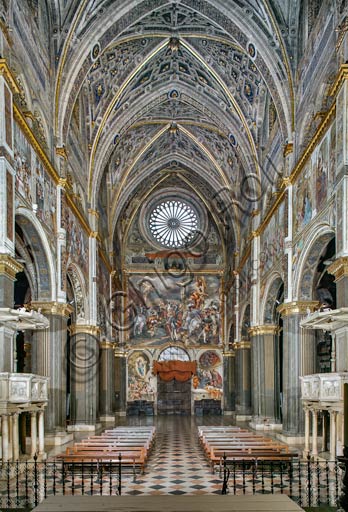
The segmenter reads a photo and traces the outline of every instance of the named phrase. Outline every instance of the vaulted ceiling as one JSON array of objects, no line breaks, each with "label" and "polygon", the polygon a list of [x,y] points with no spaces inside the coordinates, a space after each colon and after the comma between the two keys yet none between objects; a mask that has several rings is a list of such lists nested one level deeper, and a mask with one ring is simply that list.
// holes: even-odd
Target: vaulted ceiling
[{"label": "vaulted ceiling", "polygon": [[265,136],[265,119],[272,109],[279,146],[291,140],[294,125],[293,52],[298,5],[297,1],[245,0],[184,0],[175,2],[163,0],[126,1],[108,0],[54,1],[52,14],[56,48],[55,127],[58,143],[68,147],[74,108],[79,97],[83,106],[84,124],[88,147],[88,158],[84,180],[80,180],[87,192],[87,200],[91,207],[97,207],[101,187],[108,187],[108,232],[112,240],[117,224],[135,208],[150,189],[166,185],[167,178],[198,193],[215,212],[217,219],[221,213],[221,204],[225,204],[232,229],[228,235],[234,245],[240,243],[240,234],[250,211],[258,206],[246,193],[244,199],[240,193],[243,182],[251,190],[262,178],[260,169]]}]

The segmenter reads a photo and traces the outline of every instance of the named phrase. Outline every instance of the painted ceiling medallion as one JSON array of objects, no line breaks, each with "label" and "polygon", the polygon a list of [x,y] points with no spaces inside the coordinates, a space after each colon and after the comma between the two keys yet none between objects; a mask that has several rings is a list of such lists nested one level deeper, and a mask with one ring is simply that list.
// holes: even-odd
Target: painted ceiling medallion
[{"label": "painted ceiling medallion", "polygon": [[158,204],[151,213],[149,219],[149,225],[150,231],[155,240],[165,247],[174,248],[178,248],[182,247],[191,241],[196,236],[198,225],[198,215],[192,206],[181,200],[168,200]]}]

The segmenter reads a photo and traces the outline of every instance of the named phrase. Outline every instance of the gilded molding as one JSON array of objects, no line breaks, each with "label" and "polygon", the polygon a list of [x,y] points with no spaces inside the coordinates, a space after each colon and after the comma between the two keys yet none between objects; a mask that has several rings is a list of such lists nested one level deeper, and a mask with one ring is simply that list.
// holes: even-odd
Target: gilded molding
[{"label": "gilded molding", "polygon": [[328,94],[328,96],[336,96],[344,81],[348,79],[348,64],[345,63],[341,65],[340,70],[337,77]]},{"label": "gilded molding", "polygon": [[70,304],[53,301],[45,302],[39,301],[35,301],[30,303],[34,310],[40,310],[41,314],[48,315],[46,314],[68,317],[74,310]]},{"label": "gilded molding", "polygon": [[283,155],[285,157],[286,157],[293,152],[293,147],[294,147],[292,142],[288,143],[284,146]]},{"label": "gilded molding", "polygon": [[278,333],[279,331],[279,326],[270,324],[267,324],[263,325],[253,326],[248,329],[248,333],[252,336],[263,335],[274,335]]},{"label": "gilded molding", "polygon": [[16,79],[13,73],[9,67],[7,63],[6,59],[0,59],[0,75],[2,75],[11,89],[13,94],[20,93],[20,89]]},{"label": "gilded molding", "polygon": [[251,349],[251,342],[246,340],[243,340],[236,342],[233,344],[233,348],[234,350],[235,351],[243,349]]},{"label": "gilded molding", "polygon": [[116,357],[123,358],[127,358],[127,351],[121,348],[118,347],[114,349],[114,356]]},{"label": "gilded molding", "polygon": [[236,356],[234,355],[236,355],[234,350],[229,350],[231,351],[227,351],[223,353],[223,357],[226,358],[232,358]]},{"label": "gilded molding", "polygon": [[99,212],[97,210],[93,209],[89,208],[91,209],[88,209],[88,213],[96,217],[97,218],[101,217],[100,216]]},{"label": "gilded molding", "polygon": [[23,265],[18,262],[15,258],[8,254],[0,254],[0,275],[4,275],[9,278],[13,280],[17,279],[15,278],[17,273],[22,271],[23,269]]},{"label": "gilded molding", "polygon": [[72,324],[70,327],[70,332],[71,336],[77,335],[80,334],[89,334],[89,335],[97,337],[100,333],[100,327],[94,325],[80,324]]},{"label": "gilded molding", "polygon": [[57,145],[56,150],[56,155],[61,157],[67,160],[68,158],[67,150],[66,150],[65,146],[58,147]]},{"label": "gilded molding", "polygon": [[328,273],[334,275],[335,277],[335,282],[336,282],[343,278],[348,276],[348,257],[344,256],[346,257],[341,257],[334,261],[327,269]]},{"label": "gilded molding", "polygon": [[42,161],[48,173],[57,185],[60,178],[57,172],[50,161],[46,153],[34,135],[26,120],[24,115],[18,108],[14,103],[13,106],[13,111],[14,117],[26,137],[35,150]]},{"label": "gilded molding", "polygon": [[293,301],[295,302],[284,303],[277,307],[277,311],[283,316],[300,315],[307,314],[308,310],[312,313],[319,305],[319,301]]},{"label": "gilded molding", "polygon": [[99,344],[99,348],[102,349],[112,349],[114,348],[114,344],[112,342],[108,341],[100,341]]}]

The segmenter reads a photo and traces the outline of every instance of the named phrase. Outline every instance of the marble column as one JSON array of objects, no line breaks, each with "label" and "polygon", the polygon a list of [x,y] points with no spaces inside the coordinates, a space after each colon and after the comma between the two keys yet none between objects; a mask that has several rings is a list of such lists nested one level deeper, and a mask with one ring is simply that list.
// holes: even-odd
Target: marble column
[{"label": "marble column", "polygon": [[31,420],[31,455],[32,459],[36,454],[37,456],[37,413],[36,411],[32,411],[30,412]]},{"label": "marble column", "polygon": [[2,443],[2,459],[4,462],[8,461],[10,457],[9,450],[9,428],[8,415],[4,414],[1,417],[1,421]]},{"label": "marble column", "polygon": [[13,460],[15,461],[19,460],[19,431],[18,424],[19,426],[18,420],[19,414],[15,412],[12,416],[12,436],[13,456]]},{"label": "marble column", "polygon": [[310,452],[310,409],[307,407],[304,408],[305,418],[305,443],[303,455],[305,457],[307,457]]},{"label": "marble column", "polygon": [[127,356],[125,352],[116,348],[114,353],[115,371],[115,386],[114,390],[115,396],[115,409],[116,415],[121,416],[126,416],[127,398]]},{"label": "marble column", "polygon": [[236,386],[235,379],[235,351],[229,351],[223,354],[224,369],[223,376],[224,374],[223,383],[223,406],[224,414],[228,414],[235,410],[235,390]]},{"label": "marble column", "polygon": [[38,428],[39,448],[39,456],[41,460],[46,458],[45,457],[46,455],[45,451],[44,442],[44,412],[45,411],[41,410],[38,413]]},{"label": "marble column", "polygon": [[312,449],[311,453],[313,457],[317,457],[318,455],[318,411],[312,408]]},{"label": "marble column", "polygon": [[257,334],[255,334],[254,327],[248,330],[250,335],[251,357],[251,408],[253,419],[258,418],[261,414],[261,405],[260,401],[261,389],[261,368],[260,370],[263,349],[262,338]]},{"label": "marble column", "polygon": [[333,410],[329,410],[330,418],[330,458],[331,462],[336,460],[336,456],[337,434],[336,422],[337,418],[337,411]]},{"label": "marble column", "polygon": [[97,421],[98,413],[99,373],[99,328],[91,325],[81,325],[75,324],[70,327],[71,336],[70,339],[70,365],[71,387],[71,429],[78,428],[83,430],[83,426],[94,427]]},{"label": "marble column", "polygon": [[303,347],[304,343],[304,333],[300,326],[300,322],[305,315],[316,307],[319,303],[312,301],[297,302],[285,303],[278,307],[278,311],[281,313],[283,320],[283,406],[283,435],[290,437],[302,437],[304,433],[304,415],[301,401],[300,376],[304,374],[308,374],[313,372],[307,372],[304,356],[306,352]]},{"label": "marble column", "polygon": [[100,368],[99,391],[99,412],[101,421],[114,421],[113,405],[114,399],[113,393],[114,395],[114,351],[113,353],[114,344],[109,341],[102,341],[99,343],[100,355]]},{"label": "marble column", "polygon": [[72,311],[71,306],[65,303],[49,302],[32,302],[33,308],[38,309],[47,317],[50,323],[49,330],[34,332],[33,336],[32,353],[32,358],[33,372],[43,376],[49,376],[48,391],[49,398],[45,416],[45,430],[49,433],[56,433],[65,431],[66,427],[66,407],[67,395],[66,391],[67,375],[67,352],[66,348],[67,336],[67,320]]},{"label": "marble column", "polygon": [[234,343],[234,349],[236,353],[236,411],[237,419],[242,420],[249,419],[251,415],[251,346],[249,341],[242,341]]}]

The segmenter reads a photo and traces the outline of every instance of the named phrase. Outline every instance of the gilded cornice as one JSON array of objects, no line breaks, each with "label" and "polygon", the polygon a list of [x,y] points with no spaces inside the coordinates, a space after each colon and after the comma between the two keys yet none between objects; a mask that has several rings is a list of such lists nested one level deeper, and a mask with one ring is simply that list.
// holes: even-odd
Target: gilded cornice
[{"label": "gilded cornice", "polygon": [[114,349],[114,344],[112,342],[108,341],[100,341],[99,344],[99,348],[102,349]]},{"label": "gilded cornice", "polygon": [[328,273],[331,274],[335,276],[335,280],[336,282],[343,278],[348,276],[348,257],[340,257],[331,264],[327,269]]},{"label": "gilded cornice", "polygon": [[57,185],[59,182],[60,178],[57,172],[50,161],[46,153],[43,149],[33,133],[26,120],[24,115],[14,103],[13,106],[13,111],[14,117],[26,137],[35,150],[42,161],[48,173]]},{"label": "gilded cornice", "polygon": [[11,89],[13,94],[15,94],[20,93],[20,89],[16,79],[13,73],[9,67],[7,63],[6,59],[0,59],[0,75],[2,75]]},{"label": "gilded cornice", "polygon": [[262,335],[274,335],[278,333],[279,329],[278,325],[266,324],[264,325],[253,326],[248,329],[248,332],[251,337],[253,336]]},{"label": "gilded cornice", "polygon": [[23,269],[23,265],[18,262],[15,258],[8,254],[0,254],[0,275],[4,275],[9,278],[13,280],[17,279],[15,278],[17,273],[22,271]]},{"label": "gilded cornice", "polygon": [[100,327],[94,325],[84,324],[72,324],[70,327],[70,332],[71,336],[77,335],[80,334],[88,334],[95,337],[99,336],[100,332]]},{"label": "gilded cornice", "polygon": [[45,315],[49,314],[50,315],[54,315],[68,317],[74,310],[70,304],[53,301],[46,302],[40,301],[35,301],[31,303],[32,308],[36,310],[40,310],[41,313]]},{"label": "gilded cornice", "polygon": [[283,155],[285,157],[286,157],[293,152],[293,148],[294,146],[292,142],[288,143],[284,146]]},{"label": "gilded cornice", "polygon": [[300,315],[307,314],[308,310],[312,313],[319,305],[319,301],[293,301],[295,302],[284,303],[277,307],[277,311],[283,316]]}]

